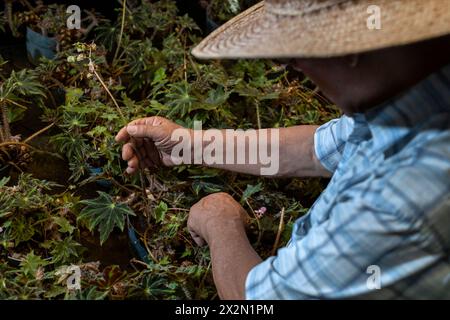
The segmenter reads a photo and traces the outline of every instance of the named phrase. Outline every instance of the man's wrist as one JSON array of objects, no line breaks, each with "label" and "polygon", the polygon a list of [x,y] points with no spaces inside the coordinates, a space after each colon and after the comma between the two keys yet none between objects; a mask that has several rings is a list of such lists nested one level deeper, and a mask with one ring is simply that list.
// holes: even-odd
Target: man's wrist
[{"label": "man's wrist", "polygon": [[230,238],[240,237],[245,234],[245,227],[243,222],[240,218],[236,217],[237,218],[230,218],[226,219],[220,218],[215,218],[211,219],[206,223],[205,228],[205,239],[208,244],[211,248],[222,244],[227,243]]}]

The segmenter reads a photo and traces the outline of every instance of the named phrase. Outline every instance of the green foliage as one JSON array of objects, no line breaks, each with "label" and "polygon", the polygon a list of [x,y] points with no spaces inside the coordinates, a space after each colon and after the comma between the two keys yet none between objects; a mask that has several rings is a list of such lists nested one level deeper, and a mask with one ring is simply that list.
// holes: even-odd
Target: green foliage
[{"label": "green foliage", "polygon": [[17,216],[18,212],[23,211],[28,212],[32,210],[36,210],[45,209],[49,202],[53,202],[53,198],[42,193],[52,188],[57,186],[56,184],[49,182],[32,178],[29,174],[21,176],[18,181],[17,184],[11,187],[7,185],[9,178],[2,178],[0,181],[0,218],[6,217],[12,215]]},{"label": "green foliage", "polygon": [[14,19],[18,27],[25,26],[48,37],[55,37],[64,47],[66,43],[74,38],[79,40],[83,34],[86,35],[94,25],[98,24],[98,19],[94,12],[84,10],[85,18],[82,19],[82,31],[67,29],[67,21],[71,14],[70,12],[67,12],[67,5],[57,4],[45,4],[41,3],[37,3],[31,10],[17,13],[14,17]]},{"label": "green foliage", "polygon": [[80,201],[80,203],[86,205],[78,217],[78,220],[85,222],[89,230],[93,231],[96,226],[100,234],[100,242],[103,244],[107,239],[112,231],[116,227],[123,231],[125,224],[125,220],[127,216],[135,216],[134,212],[126,205],[121,203],[116,203],[107,193],[99,192],[99,197],[91,200],[86,200]]},{"label": "green foliage", "polygon": [[20,119],[27,108],[26,105],[33,99],[38,105],[42,105],[42,98],[45,96],[43,86],[38,80],[38,75],[32,70],[24,69],[18,72],[14,71],[4,81],[0,81],[0,114],[1,118],[0,131],[0,142],[6,141],[10,139],[11,135],[9,124]]},{"label": "green foliage", "polygon": [[254,0],[209,0],[207,9],[210,20],[211,18],[216,24],[221,24],[229,20],[235,16],[242,11],[259,2],[260,1]]},{"label": "green foliage", "polygon": [[163,221],[168,210],[168,207],[166,203],[162,201],[162,202],[158,203],[160,204],[155,208],[154,212],[156,221],[158,222],[162,222]]},{"label": "green foliage", "polygon": [[31,251],[20,264],[22,271],[24,275],[32,278],[36,278],[39,277],[38,274],[39,269],[47,265],[48,263],[47,261],[43,260],[40,256],[36,256],[33,251]]},{"label": "green foliage", "polygon": [[61,240],[55,241],[57,240],[52,240],[49,246],[52,247],[51,253],[52,257],[52,262],[55,264],[60,264],[69,263],[73,261],[78,258],[80,254],[83,250],[81,249],[83,248],[81,244],[73,240],[72,237],[69,236]]},{"label": "green foliage", "polygon": [[5,13],[2,11],[0,11],[0,31],[5,32],[7,21],[6,16],[5,18]]},{"label": "green foliage", "polygon": [[[96,43],[79,43],[58,53],[54,60],[44,60],[34,69],[15,72],[0,79],[0,99],[10,112],[19,108],[12,101],[27,106],[28,100],[39,103],[42,98],[51,98],[56,89],[66,93],[62,103],[41,103],[43,121],[54,124],[49,144],[67,162],[70,178],[61,186],[23,174],[0,179],[0,298],[32,299],[213,299],[217,295],[212,281],[209,251],[194,245],[186,229],[189,208],[205,195],[220,191],[227,192],[239,200],[248,212],[256,213],[250,221],[249,236],[257,251],[264,257],[270,255],[277,232],[281,210],[285,211],[285,225],[280,246],[288,241],[294,220],[306,213],[324,186],[324,182],[314,179],[273,180],[233,174],[214,169],[184,166],[160,169],[155,172],[143,172],[143,182],[138,177],[123,175],[126,164],[120,160],[121,147],[113,138],[128,120],[155,115],[165,116],[186,127],[192,127],[194,120],[202,120],[204,128],[231,128],[284,127],[302,124],[319,124],[337,116],[339,112],[321,97],[316,87],[306,78],[294,79],[287,70],[269,61],[253,60],[198,62],[190,56],[190,51],[203,35],[190,17],[179,15],[174,1],[127,1],[122,44],[118,47],[121,18],[121,2],[117,2],[117,20],[101,22],[94,30]],[[131,261],[124,269],[107,262],[97,253],[109,249],[109,241],[127,241],[125,229],[129,220],[148,257],[141,262]],[[82,290],[68,290],[65,285],[71,264],[80,267],[82,274]],[[239,1],[241,10],[250,4]],[[107,87],[118,107],[103,86]],[[101,172],[92,174],[93,167]],[[112,249],[111,258],[117,250]]]},{"label": "green foliage", "polygon": [[263,190],[263,188],[262,183],[258,183],[257,185],[247,185],[247,187],[243,193],[241,199],[241,203],[243,204],[251,197],[255,194]]}]

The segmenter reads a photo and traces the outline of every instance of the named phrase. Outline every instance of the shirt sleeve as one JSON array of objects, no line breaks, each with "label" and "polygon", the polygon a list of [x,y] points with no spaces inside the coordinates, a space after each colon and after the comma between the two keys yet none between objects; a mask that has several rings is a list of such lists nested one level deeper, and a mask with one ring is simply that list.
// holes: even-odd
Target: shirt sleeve
[{"label": "shirt sleeve", "polygon": [[[388,212],[383,204],[370,205],[358,199],[354,199],[337,204],[327,220],[311,228],[306,236],[279,250],[277,256],[269,258],[252,269],[246,278],[246,298],[250,300],[301,299],[365,299],[376,293],[378,297],[389,298],[389,290],[373,290],[380,289],[370,285],[370,272],[379,267],[380,273],[379,283],[383,288],[388,288],[409,274],[424,270],[440,259],[438,256],[426,255],[417,244],[422,241],[419,235],[411,231],[411,221],[402,220],[398,216]],[[414,268],[404,266],[405,261],[411,262]]]},{"label": "shirt sleeve", "polygon": [[340,118],[332,120],[325,124],[319,127],[316,131],[314,138],[315,150],[317,158],[326,169],[331,172],[335,171],[341,159],[344,148],[348,138],[353,130],[354,122],[352,118],[344,115]]}]

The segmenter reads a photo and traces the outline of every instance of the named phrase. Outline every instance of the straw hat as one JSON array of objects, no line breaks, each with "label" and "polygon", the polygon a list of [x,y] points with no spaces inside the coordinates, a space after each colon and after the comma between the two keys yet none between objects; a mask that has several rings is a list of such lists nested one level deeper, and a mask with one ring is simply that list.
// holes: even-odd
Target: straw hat
[{"label": "straw hat", "polygon": [[[407,44],[450,34],[450,0],[282,0],[266,0],[252,7],[229,21],[211,34],[192,50],[192,54],[199,58],[260,58],[327,57],[338,56]],[[376,5],[380,10],[381,29],[368,28],[368,24],[377,12],[372,5]]]}]

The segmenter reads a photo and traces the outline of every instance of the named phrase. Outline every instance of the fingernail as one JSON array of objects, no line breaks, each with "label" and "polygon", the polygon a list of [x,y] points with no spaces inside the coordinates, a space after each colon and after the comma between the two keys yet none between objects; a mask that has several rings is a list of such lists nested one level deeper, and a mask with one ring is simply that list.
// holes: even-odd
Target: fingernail
[{"label": "fingernail", "polygon": [[136,134],[137,130],[137,127],[133,125],[127,127],[127,132],[131,135],[132,135]]}]

